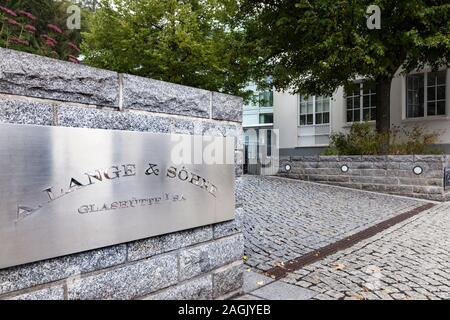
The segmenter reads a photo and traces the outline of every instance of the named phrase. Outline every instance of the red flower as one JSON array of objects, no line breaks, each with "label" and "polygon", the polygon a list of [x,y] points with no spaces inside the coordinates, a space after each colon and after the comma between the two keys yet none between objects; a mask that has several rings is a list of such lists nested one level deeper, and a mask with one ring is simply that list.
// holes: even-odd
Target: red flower
[{"label": "red flower", "polygon": [[54,43],[52,44],[55,45],[57,44],[57,40],[56,40],[53,38],[47,35],[43,35],[42,37],[46,40],[46,42]]},{"label": "red flower", "polygon": [[7,14],[11,15],[12,16],[17,17],[17,15],[14,11],[10,9],[0,5],[0,10]]},{"label": "red flower", "polygon": [[46,45],[50,47],[53,47],[57,44],[49,40],[48,39],[45,43]]},{"label": "red flower", "polygon": [[68,56],[68,61],[79,64],[80,62],[75,56],[71,55]]},{"label": "red flower", "polygon": [[9,44],[18,45],[22,45],[27,46],[29,45],[28,41],[14,37],[13,37],[8,40]]},{"label": "red flower", "polygon": [[20,26],[20,23],[17,21],[13,19],[9,18],[5,20],[7,21],[6,22],[12,25]]},{"label": "red flower", "polygon": [[47,27],[51,30],[57,33],[62,34],[63,34],[63,31],[57,26],[53,24],[48,24]]},{"label": "red flower", "polygon": [[68,46],[74,50],[78,52],[80,52],[80,49],[72,42],[68,42]]},{"label": "red flower", "polygon": [[35,33],[36,32],[36,28],[34,26],[30,25],[25,25],[24,29],[25,27],[25,31],[26,30],[31,33]]},{"label": "red flower", "polygon": [[37,20],[37,19],[34,15],[29,12],[23,11],[24,10],[19,10],[18,13],[23,16],[28,18],[29,19],[33,21]]}]

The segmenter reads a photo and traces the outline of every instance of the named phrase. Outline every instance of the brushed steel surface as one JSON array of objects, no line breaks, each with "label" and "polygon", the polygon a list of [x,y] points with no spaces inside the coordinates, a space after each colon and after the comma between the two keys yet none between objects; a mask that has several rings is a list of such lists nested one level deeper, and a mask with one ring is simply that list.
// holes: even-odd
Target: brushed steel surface
[{"label": "brushed steel surface", "polygon": [[[205,142],[200,150],[205,150],[212,139],[223,146],[223,152],[234,157],[234,142],[230,139],[94,129],[54,127],[26,125],[0,124],[0,268],[8,267],[173,232],[234,219],[234,164],[173,164],[172,148],[181,144],[173,139],[183,137],[183,146],[195,139]],[[186,170],[179,174],[184,165]]]}]

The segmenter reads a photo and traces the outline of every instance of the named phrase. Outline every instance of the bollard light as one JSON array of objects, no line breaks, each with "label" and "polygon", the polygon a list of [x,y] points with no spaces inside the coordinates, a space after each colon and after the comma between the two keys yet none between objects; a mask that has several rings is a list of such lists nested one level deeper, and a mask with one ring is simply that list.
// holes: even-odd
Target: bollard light
[{"label": "bollard light", "polygon": [[423,168],[420,166],[415,166],[413,169],[414,174],[419,175],[421,175],[423,172]]}]

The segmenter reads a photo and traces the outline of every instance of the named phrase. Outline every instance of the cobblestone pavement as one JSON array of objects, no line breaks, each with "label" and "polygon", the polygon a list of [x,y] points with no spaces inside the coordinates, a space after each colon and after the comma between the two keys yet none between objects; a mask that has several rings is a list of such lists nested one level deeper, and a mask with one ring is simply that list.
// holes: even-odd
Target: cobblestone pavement
[{"label": "cobblestone pavement", "polygon": [[450,299],[450,204],[441,204],[429,210],[419,214],[347,249],[330,256],[320,261],[305,267],[288,275],[283,281],[317,292],[316,299]]},{"label": "cobblestone pavement", "polygon": [[247,265],[261,271],[265,271],[275,266],[342,239],[401,213],[423,205],[423,201],[329,186],[275,177],[245,176],[237,182],[237,197],[243,200],[244,218],[245,250],[247,258]]}]

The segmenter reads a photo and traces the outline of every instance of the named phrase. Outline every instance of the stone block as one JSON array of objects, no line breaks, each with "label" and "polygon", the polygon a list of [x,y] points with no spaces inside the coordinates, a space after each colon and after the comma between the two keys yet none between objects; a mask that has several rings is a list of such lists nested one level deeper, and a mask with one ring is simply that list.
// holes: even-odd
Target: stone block
[{"label": "stone block", "polygon": [[330,175],[328,177],[328,181],[333,182],[350,182],[351,177],[349,176],[342,175],[338,175],[334,176]]},{"label": "stone block", "polygon": [[223,266],[229,263],[242,259],[244,251],[244,240],[242,234],[238,234],[230,237],[223,238],[216,241],[190,248],[185,249],[180,252],[180,280],[186,280],[201,274]]},{"label": "stone block", "polygon": [[[297,174],[302,175],[306,174],[306,170],[302,168],[295,168],[295,167],[291,169],[290,173],[293,174]],[[280,170],[284,172],[286,171],[284,167],[280,168],[283,170]]]},{"label": "stone block", "polygon": [[443,155],[414,155],[414,161],[417,162],[432,162],[436,163],[436,162],[440,163],[444,163],[445,161],[445,156]]},{"label": "stone block", "polygon": [[404,195],[412,195],[413,191],[413,186],[401,185],[388,185],[390,186],[385,186],[385,188],[386,192],[391,193],[399,194]]},{"label": "stone block", "polygon": [[210,101],[211,97],[211,92],[204,90],[146,78],[125,74],[123,76],[123,104],[124,108],[152,112],[173,114],[205,118],[209,118]]},{"label": "stone block", "polygon": [[445,201],[444,198],[443,194],[432,194],[420,193],[416,193],[411,195],[415,198],[430,200],[435,201]]},{"label": "stone block", "polygon": [[401,178],[413,178],[417,177],[413,172],[412,170],[408,170],[392,169],[388,169],[387,172],[387,176],[393,176]]},{"label": "stone block", "polygon": [[415,165],[417,165],[412,162],[399,162],[398,165],[398,169],[403,170],[410,170],[412,171],[414,167]]},{"label": "stone block", "polygon": [[350,182],[355,183],[361,183],[368,184],[373,183],[373,181],[372,177],[358,176],[354,176],[350,177]]},{"label": "stone block", "polygon": [[144,299],[147,300],[211,300],[213,296],[212,275],[208,274],[208,275],[196,278],[184,283],[176,285],[158,292],[149,296]]},{"label": "stone block", "polygon": [[207,226],[198,228],[164,235],[163,235],[133,242],[127,244],[128,248],[128,260],[131,261],[139,260],[163,253],[211,240],[213,236],[212,226]]},{"label": "stone block", "polygon": [[310,162],[316,162],[320,161],[319,155],[315,156],[292,156],[291,159],[293,161]]},{"label": "stone block", "polygon": [[213,297],[216,298],[228,294],[233,291],[240,290],[243,286],[243,280],[244,282],[243,273],[243,264],[241,260],[237,262],[214,271],[213,276]]},{"label": "stone block", "polygon": [[245,212],[243,208],[241,207],[235,209],[235,219],[230,221],[220,223],[216,224],[213,226],[214,238],[216,239],[220,238],[241,232],[243,230],[244,220],[244,216]]},{"label": "stone block", "polygon": [[326,183],[335,186],[350,188],[355,189],[360,189],[360,185],[356,185],[353,183],[337,182],[330,181]]},{"label": "stone block", "polygon": [[413,167],[410,169],[412,170],[414,166],[420,166],[425,170],[429,171],[430,170],[434,170],[443,171],[444,169],[443,163],[438,161],[434,162],[430,161],[431,162],[415,162]]},{"label": "stone block", "polygon": [[399,170],[400,168],[400,162],[387,162],[386,165],[387,170]]},{"label": "stone block", "polygon": [[358,169],[362,169],[360,170],[369,169],[373,169],[374,167],[374,163],[372,162],[362,161],[364,162],[358,162],[351,165]]},{"label": "stone block", "polygon": [[81,300],[114,299],[127,300],[145,296],[155,291],[168,287],[177,283],[178,274],[177,255],[172,253],[171,255],[159,256],[100,273],[80,279],[71,279],[67,280],[67,285],[68,299],[73,300]]},{"label": "stone block", "polygon": [[358,156],[354,155],[356,156],[339,156],[339,160],[340,162],[344,162],[348,164],[354,162],[358,162],[362,161],[362,156]]},{"label": "stone block", "polygon": [[196,120],[187,119],[181,118],[173,118],[175,119],[171,119],[169,130],[170,133],[181,134],[185,134],[189,135],[200,134],[201,136],[201,131],[202,125],[200,121]]},{"label": "stone block", "polygon": [[330,162],[338,162],[339,160],[339,156],[319,156],[319,161]]},{"label": "stone block", "polygon": [[31,287],[55,281],[89,272],[106,268],[120,264],[125,262],[126,258],[126,245],[119,245],[81,253],[33,263],[4,269],[0,270],[0,294]]},{"label": "stone block", "polygon": [[25,99],[16,100],[0,95],[0,122],[3,123],[22,124],[45,125],[50,126],[53,122],[53,107],[50,103],[37,102],[30,99],[29,100]]},{"label": "stone block", "polygon": [[312,182],[325,182],[329,181],[328,176],[326,175],[309,175],[309,179],[308,180]]},{"label": "stone block", "polygon": [[444,183],[443,179],[436,178],[434,179],[428,179],[423,183],[426,185],[430,186],[434,186],[443,188],[444,187]]},{"label": "stone block", "polygon": [[220,93],[214,92],[212,94],[212,119],[231,121],[238,122],[242,123],[243,103],[243,98],[239,97]]},{"label": "stone block", "polygon": [[416,176],[417,177],[406,178],[400,177],[399,180],[399,184],[402,185],[414,186],[417,185],[427,185],[427,181],[426,179],[422,179]]},{"label": "stone block", "polygon": [[[306,169],[311,169],[318,168],[319,164],[319,162],[315,162],[313,161],[311,162],[302,162],[298,164],[299,167],[302,167]],[[296,164],[298,163],[294,162],[294,165],[298,165]]]},{"label": "stone block", "polygon": [[321,172],[320,169],[309,168],[305,168],[304,171],[306,175],[310,175],[310,176],[314,175],[318,175],[322,173]]},{"label": "stone block", "polygon": [[414,156],[412,155],[388,155],[387,157],[387,161],[392,162],[413,162],[414,160]]},{"label": "stone block", "polygon": [[379,169],[365,169],[361,170],[361,176],[379,177],[385,177],[387,174],[387,170]]},{"label": "stone block", "polygon": [[235,141],[235,150],[243,150],[243,133],[242,126],[237,124],[226,124],[215,122],[204,121],[202,124],[202,128],[201,135],[217,137],[233,137]]},{"label": "stone block", "polygon": [[62,101],[66,101],[103,106],[118,107],[119,103],[119,88],[118,73],[99,69],[26,53],[2,48],[0,48],[0,92],[11,94],[42,98]]},{"label": "stone block", "polygon": [[381,155],[362,155],[362,161],[369,162],[377,162],[379,163],[387,161],[387,156]]},{"label": "stone block", "polygon": [[317,165],[317,168],[329,168],[334,169],[341,168],[342,165],[338,162],[329,161],[325,161],[321,160]]},{"label": "stone block", "polygon": [[372,177],[372,182],[376,184],[394,185],[398,185],[399,183],[399,179],[395,177],[381,177],[375,176],[377,177]]},{"label": "stone block", "polygon": [[429,186],[415,186],[413,187],[413,191],[414,193],[427,194],[443,194],[443,188],[439,187]]},{"label": "stone block", "polygon": [[5,299],[10,300],[64,300],[64,288],[61,286],[55,286],[53,287],[45,288],[29,292],[18,294],[18,295],[7,298]]},{"label": "stone block", "polygon": [[361,189],[364,190],[369,191],[384,192],[386,190],[386,186],[382,184],[361,184]]},{"label": "stone block", "polygon": [[170,118],[151,115],[136,114],[131,112],[123,112],[107,110],[103,110],[94,108],[88,108],[60,105],[58,112],[58,124],[61,126],[72,127],[89,128],[136,131],[158,133],[170,133],[171,122]]}]

